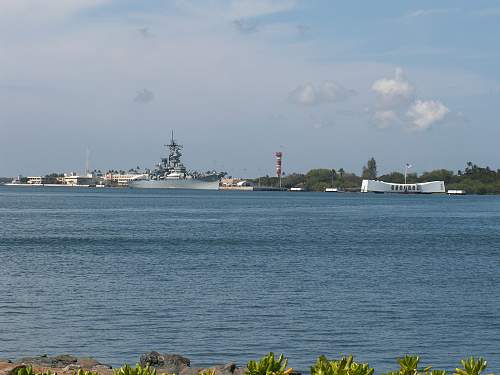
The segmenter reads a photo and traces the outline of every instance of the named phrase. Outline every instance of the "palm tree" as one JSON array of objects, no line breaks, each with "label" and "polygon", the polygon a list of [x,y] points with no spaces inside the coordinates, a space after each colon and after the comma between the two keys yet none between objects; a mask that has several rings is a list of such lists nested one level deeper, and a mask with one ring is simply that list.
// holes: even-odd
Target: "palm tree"
[{"label": "palm tree", "polygon": [[334,185],[334,180],[336,176],[336,172],[335,169],[332,168],[331,173],[332,171],[332,189]]},{"label": "palm tree", "polygon": [[338,171],[340,175],[339,187],[342,187],[343,189],[344,183],[343,177],[345,172],[343,168],[340,168]]}]

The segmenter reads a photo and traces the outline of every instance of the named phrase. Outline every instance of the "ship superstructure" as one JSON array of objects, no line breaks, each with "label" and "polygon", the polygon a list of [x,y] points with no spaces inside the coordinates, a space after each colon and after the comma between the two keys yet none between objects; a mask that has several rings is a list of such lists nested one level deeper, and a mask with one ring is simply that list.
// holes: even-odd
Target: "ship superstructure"
[{"label": "ship superstructure", "polygon": [[219,187],[219,182],[224,173],[218,173],[215,171],[209,171],[204,173],[193,171],[188,171],[181,160],[183,146],[174,139],[172,131],[171,142],[165,145],[168,151],[168,156],[161,159],[154,169],[150,171],[146,178],[129,182],[129,186],[133,188],[172,188],[217,190]]},{"label": "ship superstructure", "polygon": [[167,179],[171,179],[186,178],[187,174],[186,171],[186,167],[182,164],[181,159],[182,154],[181,151],[183,147],[174,140],[172,132],[171,142],[169,143],[171,144],[163,145],[169,149],[168,157],[164,158],[161,158],[161,162],[157,166],[157,167],[151,174],[151,178],[155,180]]}]

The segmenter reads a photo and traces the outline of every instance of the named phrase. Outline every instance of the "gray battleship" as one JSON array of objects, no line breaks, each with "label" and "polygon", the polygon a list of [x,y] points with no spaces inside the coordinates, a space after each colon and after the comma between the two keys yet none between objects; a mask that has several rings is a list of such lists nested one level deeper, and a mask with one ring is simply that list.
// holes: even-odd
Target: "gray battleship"
[{"label": "gray battleship", "polygon": [[129,182],[129,187],[134,188],[159,188],[182,189],[192,189],[215,190],[219,189],[219,182],[225,173],[218,173],[215,171],[210,171],[205,173],[195,172],[188,172],[186,168],[181,161],[181,150],[183,146],[179,144],[174,140],[172,131],[172,136],[170,144],[164,146],[169,150],[168,157],[160,159],[161,161],[154,170],[149,171],[147,177],[135,180]]}]

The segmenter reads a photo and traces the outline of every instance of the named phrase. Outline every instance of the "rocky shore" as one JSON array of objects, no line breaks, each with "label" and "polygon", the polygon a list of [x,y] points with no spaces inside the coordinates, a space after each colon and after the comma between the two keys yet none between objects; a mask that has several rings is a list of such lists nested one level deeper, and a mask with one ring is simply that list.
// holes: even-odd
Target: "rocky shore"
[{"label": "rocky shore", "polygon": [[[0,359],[0,375],[15,375],[19,369],[25,367],[32,367],[35,373],[50,371],[59,375],[72,375],[80,369],[95,372],[101,375],[113,375],[113,370],[111,366],[104,364],[93,358],[87,357],[77,357],[68,354],[53,356],[43,355],[32,357],[26,357],[15,360],[4,359]],[[231,363],[204,368],[198,367],[191,367],[191,362],[188,358],[175,354],[162,354],[154,351],[142,355],[137,363],[143,366],[149,365],[157,370],[157,374],[196,375],[201,371],[211,369],[215,371],[215,375],[243,375],[246,369],[237,367],[235,363]]]}]

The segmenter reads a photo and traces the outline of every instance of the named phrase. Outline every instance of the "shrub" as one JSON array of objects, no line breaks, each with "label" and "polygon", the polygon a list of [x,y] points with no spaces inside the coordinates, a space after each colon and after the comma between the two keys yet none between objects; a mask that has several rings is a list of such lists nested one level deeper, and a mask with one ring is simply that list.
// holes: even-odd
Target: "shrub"
[{"label": "shrub", "polygon": [[415,356],[405,355],[404,357],[396,359],[399,365],[400,365],[400,369],[397,371],[390,372],[386,375],[445,375],[447,371],[441,370],[432,370],[432,367],[430,366],[423,368],[419,368],[420,358],[419,356]]},{"label": "shrub", "polygon": [[[413,356],[405,355],[405,356],[397,360],[400,366],[400,371],[390,372],[386,375],[446,375],[446,370],[432,370],[430,366],[423,368],[417,368],[421,359],[417,356]],[[453,374],[454,375],[481,375],[487,366],[487,361],[482,358],[477,358],[471,357],[467,360],[461,360],[462,368],[457,368]],[[494,375],[493,373],[488,375]]]},{"label": "shrub", "polygon": [[74,372],[74,375],[98,375],[98,373],[96,372],[82,370],[81,368],[76,372]]},{"label": "shrub", "polygon": [[361,364],[354,362],[352,356],[347,357],[343,357],[339,360],[334,360],[330,361],[324,356],[320,356],[317,360],[315,365],[311,367],[311,375],[373,375],[374,369],[369,367],[368,363]]},{"label": "shrub", "polygon": [[148,365],[144,367],[137,363],[135,368],[133,368],[127,364],[125,364],[125,365],[118,369],[114,370],[114,375],[156,375],[156,369],[152,368]]},{"label": "shrub", "polygon": [[33,367],[26,367],[18,369],[16,375],[34,375],[32,368]]},{"label": "shrub", "polygon": [[50,370],[38,373],[34,373],[34,372],[31,366],[29,367],[20,368],[19,371],[18,369],[16,375],[55,375],[57,374],[50,371]]},{"label": "shrub", "polygon": [[267,356],[263,357],[257,362],[252,360],[247,363],[247,369],[245,373],[247,375],[289,375],[292,371],[291,367],[287,369],[288,360],[284,358],[283,354],[276,360],[274,356],[274,353],[270,352]]},{"label": "shrub", "polygon": [[[463,368],[456,368],[454,375],[479,375],[486,369],[487,365],[487,361],[482,358],[477,358],[471,357],[467,360],[463,359],[461,362]],[[494,374],[489,374],[492,375]]]}]

